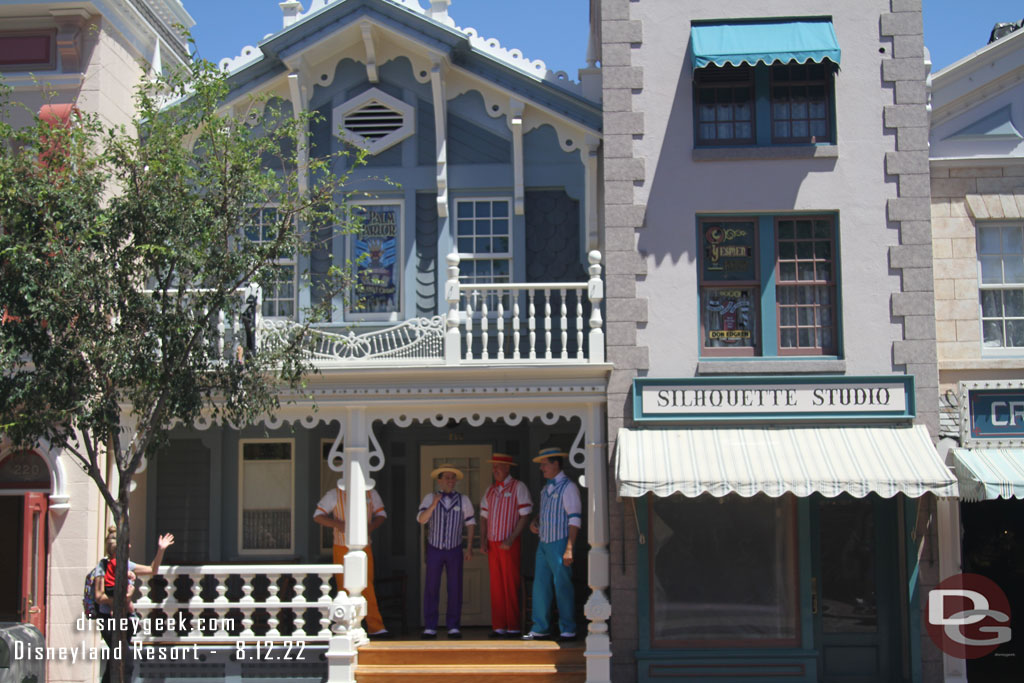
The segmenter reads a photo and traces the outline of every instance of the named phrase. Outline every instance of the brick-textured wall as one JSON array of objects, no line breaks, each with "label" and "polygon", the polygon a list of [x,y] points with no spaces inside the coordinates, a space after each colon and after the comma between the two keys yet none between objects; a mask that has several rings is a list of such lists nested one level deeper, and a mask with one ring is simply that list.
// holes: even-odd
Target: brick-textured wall
[{"label": "brick-textured wall", "polygon": [[[982,359],[982,347],[979,303],[976,222],[991,220],[1021,220],[1024,215],[1024,165],[988,167],[937,167],[932,169],[931,176],[934,270],[936,309],[937,354],[939,363],[962,365]],[[1014,370],[1020,367],[1020,359],[986,359],[984,370]]]},{"label": "brick-textured wall", "polygon": [[[632,65],[632,52],[643,40],[641,22],[631,20],[631,0],[601,0],[601,15],[604,134],[603,142],[604,238],[607,274],[606,286],[607,358],[615,366],[609,381],[608,398],[609,454],[614,454],[615,438],[619,428],[628,425],[630,381],[648,367],[647,348],[636,346],[637,326],[647,321],[647,301],[637,298],[636,277],[644,275],[646,265],[636,248],[638,231],[643,226],[644,206],[634,202],[634,188],[645,179],[644,161],[634,155],[634,142],[644,134],[644,112],[633,112],[633,93],[643,88],[643,70]],[[637,679],[634,652],[637,648],[637,606],[636,523],[633,506],[617,501],[614,477],[609,477],[609,501],[611,593],[612,680],[627,682]]]}]

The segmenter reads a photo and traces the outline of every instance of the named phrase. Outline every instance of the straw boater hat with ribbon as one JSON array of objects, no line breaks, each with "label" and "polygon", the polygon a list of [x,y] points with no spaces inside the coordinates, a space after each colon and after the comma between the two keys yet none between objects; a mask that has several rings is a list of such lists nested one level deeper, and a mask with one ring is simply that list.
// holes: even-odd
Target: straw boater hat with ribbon
[{"label": "straw boater hat with ribbon", "polygon": [[545,448],[540,450],[537,456],[532,459],[533,462],[539,463],[550,458],[557,458],[555,457],[567,458],[568,454],[555,447]]},{"label": "straw boater hat with ribbon", "polygon": [[489,462],[493,463],[502,464],[506,464],[512,466],[517,466],[518,463],[516,461],[512,456],[506,454],[500,453],[493,453],[491,458]]},{"label": "straw boater hat with ribbon", "polygon": [[447,472],[451,472],[455,474],[458,480],[462,480],[464,475],[461,470],[450,464],[442,464],[431,472],[431,478],[436,479],[441,474]]}]

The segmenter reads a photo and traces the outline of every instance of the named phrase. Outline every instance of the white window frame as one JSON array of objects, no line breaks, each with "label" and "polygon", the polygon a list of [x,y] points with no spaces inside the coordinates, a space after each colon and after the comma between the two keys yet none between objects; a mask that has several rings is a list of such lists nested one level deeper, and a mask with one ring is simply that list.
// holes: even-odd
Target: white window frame
[{"label": "white window frame", "polygon": [[[385,312],[367,312],[353,308],[356,300],[355,290],[350,290],[348,303],[342,302],[342,320],[346,322],[359,323],[397,322],[404,320],[406,291],[405,292],[406,280],[404,276],[406,266],[405,241],[405,230],[406,215],[404,198],[361,200],[353,204],[360,209],[378,206],[391,206],[397,208],[396,235],[396,258],[392,275],[397,286],[396,298],[397,310]],[[352,264],[353,276],[358,276],[359,265],[356,261],[357,255],[355,251],[357,234],[347,234],[344,241],[345,262]]]},{"label": "white window frame", "polygon": [[[270,315],[265,312],[264,308],[269,300],[275,302],[275,311],[279,310],[280,302],[289,301],[289,299],[277,296],[276,286],[273,297],[268,296],[271,292],[264,291],[262,297],[261,313],[264,318],[275,320],[298,320],[298,266],[296,256],[293,252],[289,258],[283,258],[275,260],[275,267],[281,268],[290,267],[292,272],[292,293],[291,302],[293,311],[292,315]],[[279,210],[279,204],[271,203],[266,205],[257,207],[249,207],[251,212],[260,211],[259,239],[253,241],[243,228],[242,238],[253,244],[262,244],[270,240],[263,240],[263,212],[269,210]],[[246,227],[250,226],[252,222],[247,222]]]},{"label": "white window frame", "polygon": [[[984,291],[995,291],[1024,290],[1024,282],[1018,283],[1009,283],[989,284],[983,283],[982,271],[981,231],[987,228],[997,228],[1001,230],[1008,227],[1016,228],[1021,231],[1022,240],[1024,240],[1024,221],[1006,220],[1002,221],[986,221],[978,224],[976,232],[976,257],[977,279],[979,292],[978,303],[978,315],[979,343],[981,347],[982,357],[1017,357],[1024,356],[1024,346],[1012,346],[990,347],[985,345],[985,320],[981,299]],[[1003,323],[1004,339],[1005,345],[1005,322],[1009,319],[1004,316],[999,318],[988,318],[988,320],[998,320]],[[1000,250],[1000,255],[1005,265],[1006,255]],[[1024,261],[1024,252],[1020,256]],[[1024,317],[1021,317],[1022,324],[1024,324]],[[1013,321],[1017,318],[1008,318]]]},{"label": "white window frame", "polygon": [[[295,502],[295,438],[251,438],[239,440],[238,455],[237,540],[237,551],[240,556],[285,556],[294,554],[295,546],[296,517]],[[245,492],[244,488],[245,464],[244,454],[246,446],[253,444],[288,444],[290,450],[289,469],[290,483],[288,490],[290,521],[289,547],[273,549],[248,549],[244,547],[244,507]]]},{"label": "white window frame", "polygon": [[[453,220],[453,239],[455,247],[460,257],[460,264],[469,261],[507,259],[509,266],[508,283],[515,282],[515,247],[513,237],[514,221],[512,196],[508,195],[500,196],[464,197],[455,199],[455,210]],[[506,219],[509,225],[509,230],[507,235],[509,251],[503,253],[495,252],[486,253],[480,252],[464,252],[459,247],[459,208],[461,204],[470,203],[475,204],[479,202],[504,202],[509,210]],[[474,284],[483,280],[466,280],[460,271],[460,280],[468,284]],[[492,278],[489,282],[496,282]],[[490,237],[494,237],[493,231]],[[479,220],[474,217],[473,221]]]}]

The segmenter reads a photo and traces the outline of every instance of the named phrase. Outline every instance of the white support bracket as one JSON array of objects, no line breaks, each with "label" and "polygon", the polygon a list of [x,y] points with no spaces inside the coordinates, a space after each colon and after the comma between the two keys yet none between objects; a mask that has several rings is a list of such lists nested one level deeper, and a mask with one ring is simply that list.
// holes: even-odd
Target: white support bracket
[{"label": "white support bracket", "polygon": [[298,168],[297,178],[300,194],[305,195],[308,191],[308,157],[309,153],[308,138],[308,126],[304,124],[301,119],[307,105],[306,90],[302,83],[299,72],[294,71],[288,74],[288,81],[290,96],[292,101],[294,116],[299,123],[297,156]]},{"label": "white support bracket", "polygon": [[512,98],[509,104],[509,126],[512,132],[513,152],[513,167],[514,211],[515,215],[524,215],[525,211],[524,192],[523,129],[523,118],[525,107],[525,102]]},{"label": "white support bracket", "polygon": [[372,26],[367,20],[360,23],[360,28],[366,54],[366,67],[368,80],[372,83],[378,83],[379,81],[377,66],[376,52]]},{"label": "white support bracket", "polygon": [[439,218],[448,218],[447,142],[446,105],[445,86],[442,69],[442,63],[438,60],[434,64],[431,70],[431,82],[434,105],[437,169],[436,181],[437,187],[437,207]]}]

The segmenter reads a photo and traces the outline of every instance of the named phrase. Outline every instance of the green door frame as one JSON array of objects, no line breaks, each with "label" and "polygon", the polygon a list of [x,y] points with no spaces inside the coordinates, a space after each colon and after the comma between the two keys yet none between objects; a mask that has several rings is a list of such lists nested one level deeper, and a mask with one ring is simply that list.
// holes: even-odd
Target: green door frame
[{"label": "green door frame", "polygon": [[[816,584],[818,609],[809,616],[813,626],[814,640],[819,660],[819,680],[825,683],[890,683],[902,680],[899,654],[902,648],[900,603],[898,535],[898,502],[872,494],[866,499],[870,501],[874,535],[874,564],[875,600],[877,607],[877,630],[872,633],[829,634],[823,631],[823,596],[829,588],[822,583],[821,506],[825,499],[818,495],[811,497],[810,514],[811,520],[810,551],[813,580]],[[839,649],[849,648],[851,655],[862,656],[866,649],[874,649],[880,675],[888,674],[888,678],[880,678],[874,674],[867,676],[827,676],[825,661],[827,648]]]}]

